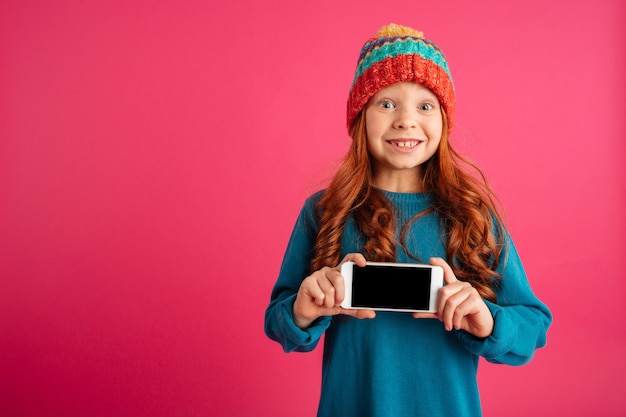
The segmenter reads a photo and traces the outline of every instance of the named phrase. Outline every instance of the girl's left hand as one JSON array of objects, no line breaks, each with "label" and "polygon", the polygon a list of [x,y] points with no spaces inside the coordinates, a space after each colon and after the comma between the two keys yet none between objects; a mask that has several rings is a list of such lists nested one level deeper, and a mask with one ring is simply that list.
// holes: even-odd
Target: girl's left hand
[{"label": "girl's left hand", "polygon": [[479,338],[485,338],[491,335],[494,325],[493,316],[477,290],[468,283],[457,279],[451,268],[446,261],[440,258],[430,258],[431,265],[443,267],[445,285],[440,289],[437,307],[437,313],[413,313],[414,318],[436,318],[443,322],[445,329],[450,332],[452,329],[463,330]]}]

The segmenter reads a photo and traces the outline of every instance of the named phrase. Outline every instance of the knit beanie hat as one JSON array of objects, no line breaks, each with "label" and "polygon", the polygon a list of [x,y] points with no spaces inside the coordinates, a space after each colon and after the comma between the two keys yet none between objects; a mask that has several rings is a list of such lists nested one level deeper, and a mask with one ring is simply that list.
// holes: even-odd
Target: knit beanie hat
[{"label": "knit beanie hat", "polygon": [[449,133],[454,125],[455,95],[453,83],[446,59],[442,51],[433,43],[423,37],[423,33],[407,27],[394,24],[390,24],[381,28],[376,35],[365,43],[361,50],[354,79],[349,94],[347,105],[347,126],[350,130],[355,119],[371,97],[383,88],[398,82],[407,81],[419,83],[430,89],[438,98],[447,116]]}]

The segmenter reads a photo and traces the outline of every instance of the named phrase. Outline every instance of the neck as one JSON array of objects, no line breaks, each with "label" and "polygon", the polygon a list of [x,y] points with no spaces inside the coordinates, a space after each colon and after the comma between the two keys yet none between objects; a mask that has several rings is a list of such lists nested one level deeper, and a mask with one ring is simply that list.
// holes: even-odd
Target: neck
[{"label": "neck", "polygon": [[373,174],[371,183],[375,187],[382,190],[401,193],[410,193],[423,192],[424,190],[423,179],[420,171],[412,170],[405,172],[378,172]]}]

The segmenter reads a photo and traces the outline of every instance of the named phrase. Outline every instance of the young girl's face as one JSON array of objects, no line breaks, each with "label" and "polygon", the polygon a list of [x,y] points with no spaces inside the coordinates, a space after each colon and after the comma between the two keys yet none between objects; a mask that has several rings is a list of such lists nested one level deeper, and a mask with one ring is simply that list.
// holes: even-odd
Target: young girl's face
[{"label": "young girl's face", "polygon": [[365,113],[368,150],[373,158],[373,177],[374,185],[388,189],[385,184],[397,184],[400,178],[420,181],[422,177],[422,164],[430,159],[438,148],[442,135],[443,121],[440,103],[436,95],[430,90],[420,84],[409,82],[400,82],[381,89],[367,103]]}]

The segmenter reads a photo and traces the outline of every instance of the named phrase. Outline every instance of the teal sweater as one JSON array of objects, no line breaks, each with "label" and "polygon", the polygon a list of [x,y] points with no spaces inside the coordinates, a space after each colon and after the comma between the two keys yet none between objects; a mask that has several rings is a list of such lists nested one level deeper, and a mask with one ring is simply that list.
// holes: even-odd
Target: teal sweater
[{"label": "teal sweater", "polygon": [[[307,200],[296,222],[265,317],[265,332],[272,339],[280,343],[286,352],[313,350],[325,333],[322,372],[322,386],[318,416],[341,417],[480,416],[481,408],[476,376],[480,355],[490,362],[522,366],[531,359],[536,349],[545,345],[547,331],[552,319],[550,311],[532,292],[513,242],[507,237],[507,255],[500,262],[503,279],[496,291],[499,303],[486,302],[495,320],[493,334],[485,339],[479,339],[463,331],[446,331],[442,323],[434,319],[414,319],[410,313],[378,312],[376,318],[360,320],[346,316],[320,317],[305,331],[294,325],[292,307],[301,282],[310,272],[310,263],[318,227],[314,207],[323,193],[319,191]],[[412,224],[406,243],[409,250],[427,263],[430,257],[445,257],[440,223],[436,214],[431,213]],[[383,192],[396,208],[400,226],[417,213],[430,206],[432,197],[426,193],[407,194]],[[342,238],[342,258],[346,253],[359,252],[365,243],[353,220],[349,219]],[[396,262],[414,262],[399,246]]]}]

